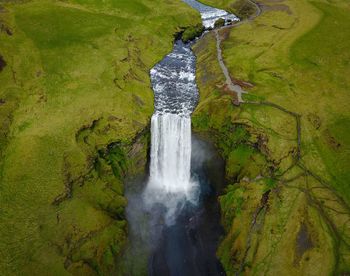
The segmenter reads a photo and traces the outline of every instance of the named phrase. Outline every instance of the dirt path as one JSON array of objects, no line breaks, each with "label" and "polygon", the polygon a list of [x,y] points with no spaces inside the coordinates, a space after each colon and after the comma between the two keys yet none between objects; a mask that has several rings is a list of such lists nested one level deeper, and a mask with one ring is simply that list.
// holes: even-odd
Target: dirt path
[{"label": "dirt path", "polygon": [[[217,60],[226,79],[226,84],[229,89],[237,94],[238,102],[242,104],[268,106],[279,110],[293,117],[296,122],[296,131],[297,151],[292,164],[287,170],[280,175],[275,175],[276,179],[280,183],[288,187],[287,181],[283,177],[285,172],[296,166],[303,170],[302,176],[309,176],[315,179],[320,185],[319,189],[328,189],[331,195],[329,201],[335,200],[338,204],[342,212],[333,209],[327,210],[323,202],[327,201],[327,198],[319,199],[317,194],[313,194],[312,189],[303,189],[303,191],[308,197],[310,204],[316,208],[335,238],[337,244],[344,243],[348,248],[350,245],[341,233],[346,225],[341,226],[334,216],[349,215],[350,213],[350,207],[332,186],[332,185],[306,167],[302,159],[301,148],[302,129],[301,124],[301,119],[302,115],[287,109],[275,103],[264,101],[248,101],[244,102],[242,98],[242,94],[247,93],[241,86],[233,82],[228,69],[223,60],[221,45],[223,39],[220,35],[221,30],[239,26],[253,20],[262,13],[260,6],[255,1],[247,0],[256,7],[256,13],[247,19],[232,25],[222,27],[214,30],[216,40],[217,56]],[[258,206],[256,211],[254,213],[246,242],[246,250],[239,270],[235,275],[239,275],[243,272],[246,261],[246,258],[251,246],[251,241],[258,218],[263,221],[265,216],[265,212],[263,212],[265,205]]]},{"label": "dirt path", "polygon": [[217,55],[217,59],[224,75],[226,79],[226,84],[229,89],[237,94],[237,99],[239,104],[244,102],[242,96],[242,94],[247,93],[240,85],[236,84],[233,82],[226,65],[225,64],[223,60],[221,47],[222,39],[219,32],[221,30],[238,26],[244,24],[248,21],[252,21],[253,20],[260,15],[262,11],[259,5],[253,1],[252,0],[248,0],[248,3],[249,2],[256,7],[256,13],[248,18],[249,19],[244,20],[232,25],[224,26],[218,29],[214,30],[216,41]]},{"label": "dirt path", "polygon": [[221,44],[221,40],[220,35],[218,30],[215,30],[216,41],[217,53],[217,58],[223,73],[226,79],[226,84],[229,89],[237,94],[238,101],[239,103],[243,102],[242,95],[243,93],[247,93],[247,92],[243,90],[241,86],[234,84],[233,82],[226,66],[224,63],[222,56],[222,52],[220,44]]}]

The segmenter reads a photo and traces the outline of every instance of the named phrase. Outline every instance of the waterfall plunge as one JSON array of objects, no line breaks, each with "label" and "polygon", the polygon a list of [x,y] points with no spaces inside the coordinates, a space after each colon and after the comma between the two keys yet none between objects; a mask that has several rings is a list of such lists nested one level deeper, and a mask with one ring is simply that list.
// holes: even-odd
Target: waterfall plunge
[{"label": "waterfall plunge", "polygon": [[[189,44],[185,44],[180,41],[175,42],[173,51],[169,54],[150,71],[151,75],[152,85],[155,96],[155,112],[152,118],[151,125],[151,155],[150,178],[144,195],[145,203],[151,207],[155,204],[162,204],[166,209],[166,218],[169,223],[169,218],[174,219],[177,211],[187,202],[196,202],[198,195],[198,182],[191,179],[191,115],[197,103],[198,97],[198,91],[195,80],[195,57],[191,49]],[[204,26],[207,28],[213,27],[216,20],[222,17],[228,24],[228,21],[238,21],[237,17],[224,11],[207,6],[193,0],[183,0],[187,3],[199,11],[201,14]]]},{"label": "waterfall plunge", "polygon": [[151,154],[150,177],[149,187],[152,189],[157,189],[167,193],[185,193],[187,196],[191,189],[190,173],[191,151],[191,122],[190,117],[186,117],[175,114],[167,113],[169,114],[157,115],[153,115],[151,123],[151,133],[152,137]]},{"label": "waterfall plunge", "polygon": [[161,204],[165,209],[165,218],[167,223],[170,224],[175,220],[177,211],[181,210],[182,206],[188,202],[195,203],[198,196],[198,183],[191,178],[191,114],[197,102],[198,92],[195,81],[195,58],[189,46],[179,41],[175,43],[173,51],[151,70],[151,77],[153,88],[155,95],[155,111],[151,121],[151,152],[150,177],[145,191],[144,198],[147,205],[151,208],[156,204]]},{"label": "waterfall plunge", "polygon": [[191,118],[188,116],[184,116],[177,114],[168,113],[164,114],[153,114],[151,122],[151,153],[150,176],[145,195],[147,205],[162,204],[166,209],[165,219],[167,224],[173,224],[177,211],[180,211],[184,204],[187,202],[195,203],[198,195],[198,184],[196,180],[191,179]]}]

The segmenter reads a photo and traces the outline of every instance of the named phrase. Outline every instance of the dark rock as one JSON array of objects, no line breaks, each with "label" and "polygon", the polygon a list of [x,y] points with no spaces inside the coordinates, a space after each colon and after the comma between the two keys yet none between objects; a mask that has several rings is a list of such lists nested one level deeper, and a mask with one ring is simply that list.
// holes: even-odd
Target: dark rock
[{"label": "dark rock", "polygon": [[5,68],[7,64],[1,55],[0,56],[0,73],[4,68],[4,66]]}]

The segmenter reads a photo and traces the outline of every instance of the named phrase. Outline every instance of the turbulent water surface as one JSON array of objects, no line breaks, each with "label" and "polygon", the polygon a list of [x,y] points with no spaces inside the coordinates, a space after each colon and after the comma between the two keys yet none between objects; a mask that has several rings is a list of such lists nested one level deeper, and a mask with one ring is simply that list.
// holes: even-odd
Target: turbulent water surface
[{"label": "turbulent water surface", "polygon": [[184,2],[188,4],[192,7],[200,12],[203,24],[205,28],[213,28],[216,21],[220,18],[224,19],[226,23],[226,24],[235,21],[239,21],[238,17],[223,10],[208,6],[194,0],[183,0]]},{"label": "turbulent water surface", "polygon": [[174,218],[175,214],[181,206],[188,201],[196,201],[198,182],[191,178],[191,121],[190,116],[197,102],[198,96],[198,90],[195,81],[195,57],[189,46],[180,41],[176,41],[173,51],[168,55],[151,70],[151,76],[152,84],[155,96],[155,111],[151,121],[151,152],[150,177],[145,194],[145,200],[150,206],[154,203],[162,203],[167,208],[166,221],[169,224]]},{"label": "turbulent water surface", "polygon": [[[148,262],[148,274],[153,275],[223,275],[224,273],[215,253],[222,230],[220,223],[220,210],[216,199],[217,193],[215,189],[224,182],[223,171],[223,163],[220,158],[216,157],[209,145],[204,142],[193,138],[191,134],[191,115],[198,101],[198,91],[195,79],[195,57],[189,44],[185,44],[180,41],[176,41],[172,52],[168,55],[150,71],[155,100],[155,110],[151,122],[151,145],[149,178],[142,194],[129,193],[128,217],[131,227],[131,237],[135,238],[134,246],[135,254],[150,255]],[[239,20],[235,16],[224,11],[203,5],[193,0],[183,0],[200,12],[205,28],[212,28],[217,18],[223,18],[226,22]]]}]

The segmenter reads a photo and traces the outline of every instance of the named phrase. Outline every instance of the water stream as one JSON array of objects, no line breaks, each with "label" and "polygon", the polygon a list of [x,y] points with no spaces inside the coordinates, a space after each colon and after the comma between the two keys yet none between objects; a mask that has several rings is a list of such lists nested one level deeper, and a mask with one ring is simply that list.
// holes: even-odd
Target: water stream
[{"label": "water stream", "polygon": [[210,6],[205,5],[195,0],[183,0],[184,2],[188,4],[192,7],[200,12],[202,20],[203,26],[208,29],[209,28],[213,28],[216,21],[220,18],[224,19],[226,24],[227,24],[234,21],[239,21],[238,17],[225,11],[225,10],[218,9]]},{"label": "water stream", "polygon": [[167,208],[166,219],[167,224],[171,224],[175,217],[178,210],[188,201],[196,202],[198,192],[198,182],[191,178],[191,121],[190,116],[196,105],[198,97],[198,90],[195,81],[195,57],[189,46],[179,41],[177,41],[172,52],[168,55],[151,70],[151,79],[155,97],[155,111],[151,120],[151,149],[150,176],[145,193],[144,198],[145,202],[151,206],[156,203],[161,203]]},{"label": "water stream", "polygon": [[[191,43],[186,44],[179,40],[174,43],[173,51],[169,54],[152,69],[150,73],[155,99],[155,110],[151,120],[151,146],[149,176],[144,187],[145,181],[139,181],[137,190],[127,191],[128,202],[127,215],[130,227],[131,250],[129,255],[130,269],[129,274],[134,275],[145,274],[146,271],[140,272],[137,267],[141,269],[147,258],[147,275],[221,275],[225,274],[215,254],[222,231],[220,224],[220,209],[217,201],[218,189],[224,182],[224,163],[209,143],[195,137],[191,133],[191,115],[196,106],[198,99],[198,91],[195,78],[196,59],[191,49]],[[188,4],[200,12],[205,29],[213,28],[216,20],[222,18],[228,23],[239,19],[235,16],[224,11],[204,5],[194,0],[183,0]]]}]

